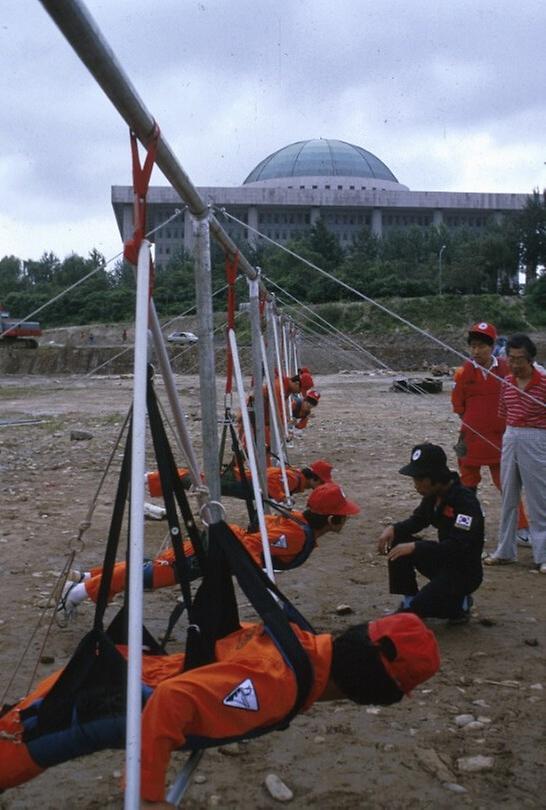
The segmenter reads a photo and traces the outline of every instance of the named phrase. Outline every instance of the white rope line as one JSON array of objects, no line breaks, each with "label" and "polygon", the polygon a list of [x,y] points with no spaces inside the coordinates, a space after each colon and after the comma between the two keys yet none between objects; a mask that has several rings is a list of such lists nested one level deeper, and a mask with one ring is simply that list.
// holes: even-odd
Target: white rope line
[{"label": "white rope line", "polygon": [[[95,274],[101,270],[104,270],[111,263],[123,256],[123,250],[101,264],[96,266],[92,271],[63,290],[23,318],[17,320],[17,324],[25,323],[34,317],[42,311],[88,280]],[[170,216],[167,220],[146,234],[146,238],[164,227],[183,212],[183,209],[176,209],[174,214]],[[6,337],[11,331],[18,327],[14,326],[0,334],[0,339]]]},{"label": "white rope line", "polygon": [[383,361],[357,342],[352,340],[349,334],[343,332],[336,327],[314,310],[264,274],[262,274],[262,278],[273,285],[285,295],[286,295],[296,302],[300,307],[309,312],[312,317],[327,326],[330,330],[338,335],[344,340],[349,343],[367,356],[379,365],[385,369],[390,370],[388,366]]},{"label": "white rope line", "polygon": [[[500,452],[502,448],[481,433],[475,428],[466,423],[461,418],[460,426],[468,429],[473,433],[495,449]],[[273,282],[278,289],[279,289],[284,293],[290,295],[290,297],[297,301],[297,299],[277,284]],[[394,370],[380,361],[385,369],[389,370],[395,377],[398,376]],[[321,319],[334,330],[336,328],[325,319]],[[421,393],[426,394],[428,397],[433,395],[423,389]],[[358,343],[354,342],[355,348],[361,348]],[[305,329],[305,325],[299,323],[302,329]],[[264,276],[263,277],[270,281],[272,280]],[[303,302],[298,302],[304,306]]]},{"label": "white rope line", "polygon": [[[466,361],[468,357],[461,352],[402,316],[343,281],[327,271],[311,262],[284,245],[276,241],[239,219],[222,208],[220,212],[229,219],[234,221],[295,258],[321,274],[387,314],[408,326],[415,331]],[[511,383],[504,378],[502,383],[519,391],[521,395],[546,409],[546,404],[532,395],[522,390],[518,386]],[[496,376],[490,370],[483,368],[486,374]]]},{"label": "white rope line", "polygon": [[[128,346],[117,354],[103,362],[103,363],[85,375],[85,378],[89,378],[98,371],[133,349],[133,346]],[[182,318],[186,316],[196,308],[196,304],[192,304],[188,309],[183,312],[172,317],[161,325],[161,329],[163,330],[179,318]],[[225,290],[228,285],[226,284],[212,293],[213,298]],[[172,358],[174,360],[187,350],[187,346],[185,350]]]}]

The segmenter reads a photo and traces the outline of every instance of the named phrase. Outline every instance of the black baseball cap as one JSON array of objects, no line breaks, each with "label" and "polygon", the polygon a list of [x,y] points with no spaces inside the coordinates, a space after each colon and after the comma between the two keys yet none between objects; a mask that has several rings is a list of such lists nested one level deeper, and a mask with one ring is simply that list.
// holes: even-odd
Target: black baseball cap
[{"label": "black baseball cap", "polygon": [[447,465],[447,458],[443,449],[439,446],[428,443],[413,446],[410,463],[402,467],[399,471],[400,474],[416,478],[420,478],[429,477],[436,480],[447,477],[450,471]]}]

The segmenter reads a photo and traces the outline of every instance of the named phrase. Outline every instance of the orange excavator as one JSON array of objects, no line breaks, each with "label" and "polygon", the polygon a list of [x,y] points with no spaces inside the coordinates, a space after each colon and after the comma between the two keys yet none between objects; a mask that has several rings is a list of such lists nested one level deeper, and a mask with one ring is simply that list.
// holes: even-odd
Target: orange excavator
[{"label": "orange excavator", "polygon": [[37,338],[43,334],[39,323],[34,321],[20,321],[14,318],[11,318],[9,312],[0,304],[0,345],[18,346],[22,348],[30,348],[34,349],[38,348],[38,343]]}]

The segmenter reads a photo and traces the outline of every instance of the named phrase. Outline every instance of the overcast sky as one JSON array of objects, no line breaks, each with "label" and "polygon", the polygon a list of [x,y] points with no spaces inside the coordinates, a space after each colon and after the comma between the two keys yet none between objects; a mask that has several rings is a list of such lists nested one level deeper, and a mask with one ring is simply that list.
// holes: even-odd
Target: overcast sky
[{"label": "overcast sky", "polygon": [[[362,146],[377,155],[410,189],[525,193],[546,185],[546,61],[545,56],[546,2],[538,0],[336,0],[87,0],[87,7],[194,185],[239,185],[260,160],[287,143],[310,138],[336,138]],[[94,246],[109,259],[122,248],[110,201],[110,186],[131,182],[129,140],[126,125],[37,0],[2,0],[0,7],[0,256],[13,254],[27,260],[52,249],[61,259],[73,251],[85,256]],[[167,183],[156,169],[151,183]]]}]

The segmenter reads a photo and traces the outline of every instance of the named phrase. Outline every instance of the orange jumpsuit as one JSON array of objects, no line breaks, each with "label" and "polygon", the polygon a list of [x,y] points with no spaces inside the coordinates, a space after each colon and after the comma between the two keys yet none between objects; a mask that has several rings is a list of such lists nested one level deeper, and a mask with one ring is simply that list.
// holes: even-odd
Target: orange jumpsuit
[{"label": "orange jumpsuit", "polygon": [[[148,699],[142,715],[141,797],[149,801],[164,800],[166,773],[171,752],[182,747],[202,747],[235,737],[247,737],[261,728],[283,721],[294,705],[297,688],[294,673],[262,625],[246,625],[216,643],[216,662],[185,673],[181,671],[184,659],[182,654],[143,657],[143,682],[154,690]],[[43,772],[44,768],[34,761],[21,738],[23,732],[20,711],[48,693],[62,672],[58,672],[41,682],[37,688],[0,718],[0,791],[27,781]],[[325,634],[316,636],[291,625],[310,659],[314,673],[313,685],[303,710],[307,710],[323,693],[329,677],[332,655],[332,636]],[[67,751],[63,761],[71,758],[71,752]],[[126,656],[126,648],[119,647],[120,652]]]},{"label": "orange jumpsuit", "polygon": [[[282,477],[282,472],[280,467],[267,467],[266,472],[266,476],[268,492],[269,497],[277,501],[284,501],[285,495]],[[289,492],[291,495],[305,491],[305,478],[299,469],[290,467],[286,467],[286,473]],[[240,481],[241,477],[237,466],[233,466],[233,473],[235,478]],[[246,470],[246,477],[250,481],[250,472]]]},{"label": "orange jumpsuit", "polygon": [[[301,565],[316,545],[313,533],[302,513],[294,512],[294,516],[302,525],[281,515],[265,515],[268,537],[274,568],[285,569]],[[151,590],[172,586],[177,583],[174,550],[170,548],[153,560],[144,564],[144,588]],[[230,528],[259,566],[264,565],[260,532],[250,533],[232,523]],[[126,577],[126,562],[115,563],[109,594],[109,600],[125,589]],[[84,582],[87,595],[96,603],[102,575],[102,566],[91,569],[91,578]],[[198,578],[200,574],[190,541],[186,539],[183,543],[183,551],[191,565],[192,579]]]},{"label": "orange jumpsuit", "polygon": [[[468,487],[477,487],[481,480],[480,467],[489,465],[492,481],[500,492],[500,463],[502,440],[506,425],[505,420],[498,415],[499,405],[503,379],[508,373],[508,367],[504,358],[498,358],[496,365],[491,366],[489,374],[485,374],[481,367],[469,360],[455,372],[455,384],[451,396],[453,411],[460,415],[464,423],[461,433],[467,448],[467,454],[459,460],[461,482]],[[528,524],[522,504],[520,505],[518,528],[527,528]]]}]

